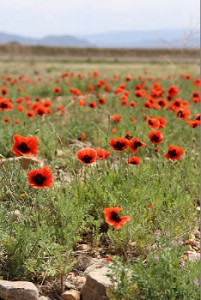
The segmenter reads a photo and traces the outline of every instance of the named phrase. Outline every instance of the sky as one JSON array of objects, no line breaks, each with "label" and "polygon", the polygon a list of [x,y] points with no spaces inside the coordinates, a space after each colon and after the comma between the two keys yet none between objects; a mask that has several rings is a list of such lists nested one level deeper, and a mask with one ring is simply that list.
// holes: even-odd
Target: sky
[{"label": "sky", "polygon": [[33,37],[42,37],[46,35],[53,34],[61,35],[68,34],[79,36],[89,34],[125,30],[170,29],[174,28],[191,30],[199,27],[200,13],[200,0],[0,0],[0,32],[4,32]]}]

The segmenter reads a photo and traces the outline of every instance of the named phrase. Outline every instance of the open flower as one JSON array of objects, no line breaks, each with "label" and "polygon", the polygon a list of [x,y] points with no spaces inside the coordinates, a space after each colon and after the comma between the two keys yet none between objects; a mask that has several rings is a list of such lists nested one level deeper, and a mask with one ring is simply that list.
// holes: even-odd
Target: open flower
[{"label": "open flower", "polygon": [[81,163],[86,164],[90,164],[96,161],[97,155],[97,154],[96,150],[95,150],[91,148],[84,148],[86,149],[79,150],[77,153],[77,158]]},{"label": "open flower", "polygon": [[151,143],[156,144],[158,144],[162,142],[163,138],[163,134],[161,132],[157,131],[153,131],[149,134],[149,138],[151,142]]},{"label": "open flower", "polygon": [[97,156],[97,160],[103,160],[109,157],[111,153],[110,152],[109,150],[102,149],[98,149],[96,150]]},{"label": "open flower", "polygon": [[31,157],[35,156],[38,152],[38,141],[36,137],[32,136],[26,138],[26,137],[17,134],[13,136],[14,144],[12,151],[15,155],[20,156],[24,156]]},{"label": "open flower", "polygon": [[128,139],[124,138],[115,138],[113,139],[109,142],[109,143],[112,148],[116,151],[121,152],[127,149],[128,148],[130,143]]},{"label": "open flower", "polygon": [[133,137],[130,142],[130,151],[134,153],[135,152],[136,152],[139,147],[145,147],[146,145],[146,144],[135,137]]},{"label": "open flower", "polygon": [[52,186],[53,182],[53,178],[52,173],[49,167],[47,166],[44,167],[44,168],[37,170],[33,170],[28,172],[28,183],[34,188],[48,188]]},{"label": "open flower", "polygon": [[130,158],[129,157],[128,162],[130,164],[139,165],[140,163],[140,159],[136,156],[134,156]]},{"label": "open flower", "polygon": [[168,149],[168,152],[163,156],[166,157],[168,159],[175,160],[179,160],[184,153],[184,150],[181,148],[177,146],[171,145],[170,145]]},{"label": "open flower", "polygon": [[124,224],[128,222],[131,218],[130,216],[119,216],[119,212],[123,209],[120,207],[107,207],[109,208],[104,208],[103,212],[104,214],[105,222],[112,226],[117,230],[119,230]]}]

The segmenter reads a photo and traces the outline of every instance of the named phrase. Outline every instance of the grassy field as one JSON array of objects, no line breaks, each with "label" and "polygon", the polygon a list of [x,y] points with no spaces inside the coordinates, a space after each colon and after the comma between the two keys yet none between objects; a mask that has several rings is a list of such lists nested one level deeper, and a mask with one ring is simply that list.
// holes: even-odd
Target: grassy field
[{"label": "grassy field", "polygon": [[106,63],[108,62],[113,63],[151,63],[162,63],[166,64],[175,63],[182,63],[199,64],[200,54],[199,49],[189,49],[184,47],[183,49],[127,49],[85,48],[54,47],[34,46],[24,46],[13,43],[15,44],[0,45],[0,56],[1,60],[8,61],[12,60],[17,61],[27,60],[36,61],[52,61],[50,62],[61,61],[70,63],[73,62],[85,62],[89,63],[93,62]]},{"label": "grassy field", "polygon": [[[29,279],[39,285],[66,277],[76,263],[76,252],[80,244],[86,244],[90,246],[89,256],[111,258],[113,262],[110,266],[114,273],[113,280],[118,282],[109,292],[109,299],[123,300],[144,299],[180,299],[199,300],[199,264],[189,260],[187,241],[198,226],[199,186],[199,92],[199,72],[197,64],[110,64],[43,62],[37,61],[0,62],[1,93],[0,100],[0,164],[1,168],[0,179],[1,184],[0,195],[0,276],[5,279]],[[48,181],[37,182],[29,171],[39,170],[47,165],[52,175],[44,173]],[[103,209],[121,206],[122,212],[114,218],[112,223],[104,216]],[[38,142],[38,146],[23,140],[16,146],[15,134],[27,137],[34,136]],[[87,148],[91,149],[87,156],[78,156],[78,151]],[[139,158],[140,164],[127,163],[133,156]],[[160,136],[162,140],[150,139],[151,132]],[[121,216],[129,216],[130,220],[123,225]],[[109,151],[98,156],[97,148]],[[38,150],[26,157],[31,148]],[[120,229],[116,230],[113,223],[122,225]],[[125,149],[117,143],[113,139],[124,143]],[[170,144],[179,147],[169,151]],[[198,246],[191,250],[199,253]],[[139,140],[137,146],[134,142],[134,137]],[[96,162],[91,163],[94,154]]]}]

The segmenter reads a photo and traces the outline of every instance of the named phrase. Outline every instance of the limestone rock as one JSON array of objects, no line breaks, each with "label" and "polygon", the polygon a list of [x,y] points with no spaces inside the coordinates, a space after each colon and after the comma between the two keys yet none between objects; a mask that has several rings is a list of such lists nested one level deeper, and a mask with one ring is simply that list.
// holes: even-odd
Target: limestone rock
[{"label": "limestone rock", "polygon": [[61,295],[61,296],[63,300],[80,300],[80,292],[79,292],[76,290],[70,289],[72,290],[66,291]]},{"label": "limestone rock", "polygon": [[34,284],[30,282],[19,281],[15,282],[8,281],[4,280],[0,280],[0,298],[2,298],[4,300],[37,300],[39,299],[39,295],[38,290]]},{"label": "limestone rock", "polygon": [[188,251],[187,250],[188,256],[189,261],[195,262],[200,260],[200,253]]},{"label": "limestone rock", "polygon": [[90,266],[86,271],[87,276],[86,278],[86,282],[82,289],[81,296],[82,294],[82,300],[109,300],[106,293],[106,289],[111,285],[111,281],[107,275],[108,271],[107,267],[96,268],[93,270],[89,271]]}]

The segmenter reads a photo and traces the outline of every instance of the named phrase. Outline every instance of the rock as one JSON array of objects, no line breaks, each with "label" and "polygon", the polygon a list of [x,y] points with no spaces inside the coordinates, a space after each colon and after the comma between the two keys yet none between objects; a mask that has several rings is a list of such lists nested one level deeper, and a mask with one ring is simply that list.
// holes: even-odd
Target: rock
[{"label": "rock", "polygon": [[80,300],[80,292],[79,292],[76,290],[70,289],[72,290],[66,291],[61,295],[62,299],[67,300]]},{"label": "rock", "polygon": [[90,256],[84,255],[80,255],[78,258],[78,260],[76,264],[76,268],[80,270],[81,271],[85,271],[89,266],[100,263],[100,260],[95,258],[93,258]]},{"label": "rock", "polygon": [[188,260],[192,262],[196,262],[200,260],[200,253],[188,251],[187,250]]},{"label": "rock", "polygon": [[17,210],[12,211],[9,213],[8,214],[12,216],[13,220],[18,220],[21,214],[19,210],[15,209]]},{"label": "rock", "polygon": [[65,158],[66,157],[65,153],[61,150],[56,150],[56,156],[59,158]]},{"label": "rock", "polygon": [[198,240],[200,237],[200,231],[196,229],[193,231],[193,233]]},{"label": "rock", "polygon": [[77,249],[83,251],[87,251],[91,250],[91,246],[87,244],[79,244],[77,247]]},{"label": "rock", "polygon": [[87,274],[86,281],[85,285],[83,287],[81,292],[82,300],[109,300],[106,293],[106,290],[111,284],[110,278],[105,275],[109,272],[107,267],[97,268],[89,272],[90,267],[86,269],[89,270],[85,273]]},{"label": "rock", "polygon": [[87,275],[88,274],[93,271],[98,270],[101,268],[102,268],[108,264],[108,262],[106,260],[102,259],[96,259],[94,258],[92,262],[86,269],[84,273]]},{"label": "rock", "polygon": [[75,286],[71,283],[69,281],[65,281],[65,285],[64,283],[65,287],[65,289],[71,290],[69,289],[75,289]]},{"label": "rock", "polygon": [[85,276],[75,276],[74,273],[69,273],[68,278],[67,276],[68,281],[67,282],[72,286],[73,286],[75,287],[70,289],[76,289],[81,290],[86,281],[86,280]]},{"label": "rock", "polygon": [[195,240],[196,239],[194,234],[190,234],[189,236],[189,240]]},{"label": "rock", "polygon": [[0,280],[0,298],[2,298],[4,300],[37,300],[39,299],[39,295],[38,290],[34,284],[30,282],[19,281],[15,282],[8,281],[4,280]]},{"label": "rock", "polygon": [[39,297],[39,300],[52,300],[48,297],[46,296],[43,296]]}]

